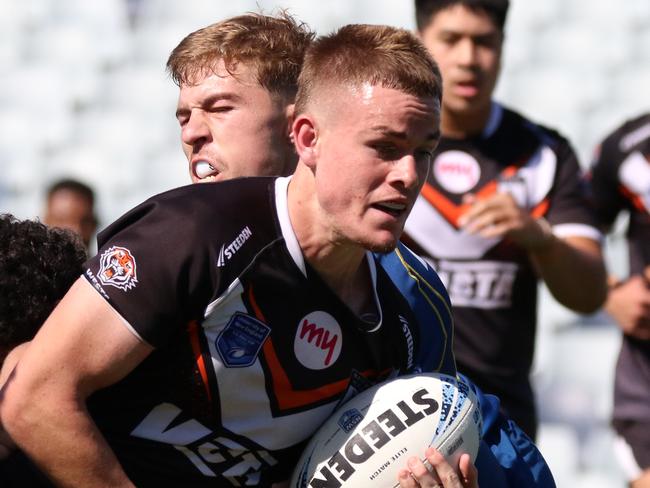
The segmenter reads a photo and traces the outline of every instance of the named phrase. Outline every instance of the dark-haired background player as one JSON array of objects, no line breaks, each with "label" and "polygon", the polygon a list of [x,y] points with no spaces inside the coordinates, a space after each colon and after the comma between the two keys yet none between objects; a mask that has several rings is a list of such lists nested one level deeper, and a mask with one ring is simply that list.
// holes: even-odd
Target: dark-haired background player
[{"label": "dark-haired background player", "polygon": [[95,197],[93,189],[81,181],[66,178],[50,183],[46,193],[46,204],[42,220],[46,225],[70,230],[79,235],[84,245],[89,249],[91,241],[97,227],[97,218],[95,214]]},{"label": "dark-haired background player", "polygon": [[535,124],[491,99],[499,72],[504,35],[503,28],[508,8],[508,0],[416,0],[417,27],[420,37],[440,66],[444,89],[441,123],[442,139],[435,152],[432,170],[405,228],[407,235],[404,241],[433,264],[449,291],[454,309],[455,333],[454,347],[459,371],[465,373],[486,391],[497,394],[509,415],[534,439],[537,426],[534,397],[529,377],[534,350],[536,323],[537,285],[540,279],[545,282],[554,297],[564,305],[578,312],[587,313],[597,310],[605,299],[606,281],[600,245],[600,234],[583,196],[580,167],[568,142],[554,131]]},{"label": "dark-haired background player", "polygon": [[621,465],[633,488],[650,488],[650,163],[650,114],[646,113],[623,124],[606,137],[599,148],[590,174],[594,201],[599,220],[605,231],[609,231],[621,212],[627,212],[629,216],[627,235],[630,275],[627,279],[610,278],[610,288],[605,308],[623,332],[623,339],[616,367],[614,394],[613,425],[620,439],[616,451],[621,459]]}]

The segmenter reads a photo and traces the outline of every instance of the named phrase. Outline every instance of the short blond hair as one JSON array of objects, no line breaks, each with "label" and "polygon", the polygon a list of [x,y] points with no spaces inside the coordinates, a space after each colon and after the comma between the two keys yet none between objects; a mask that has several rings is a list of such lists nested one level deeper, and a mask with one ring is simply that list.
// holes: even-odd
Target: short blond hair
[{"label": "short blond hair", "polygon": [[357,85],[367,83],[388,88],[394,88],[419,97],[432,97],[440,102],[442,94],[441,76],[437,65],[427,50],[417,38],[407,30],[387,26],[352,24],[343,27],[332,34],[321,37],[311,43],[306,53],[298,83],[298,92],[296,98],[296,114],[303,113],[316,90],[320,87],[344,84]]},{"label": "short blond hair", "polygon": [[239,63],[255,70],[258,83],[271,92],[294,97],[297,87],[297,80],[300,72],[305,51],[315,36],[304,23],[299,23],[285,11],[275,16],[271,16],[255,13],[250,13],[221,21],[198,30],[186,36],[172,52],[167,62],[167,70],[174,82],[179,86],[195,83],[208,74],[215,71],[220,60],[228,71],[234,77]]}]

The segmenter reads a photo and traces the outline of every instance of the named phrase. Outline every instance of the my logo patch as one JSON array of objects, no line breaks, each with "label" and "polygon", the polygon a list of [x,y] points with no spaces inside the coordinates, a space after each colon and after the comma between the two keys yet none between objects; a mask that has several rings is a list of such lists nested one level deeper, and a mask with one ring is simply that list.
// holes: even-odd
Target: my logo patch
[{"label": "my logo patch", "polygon": [[323,311],[316,311],[310,313],[301,319],[298,325],[294,341],[294,352],[299,362],[304,366],[313,370],[319,370],[327,368],[336,362],[340,354],[342,343],[342,334],[340,326],[334,317]]},{"label": "my logo patch", "polygon": [[223,362],[226,367],[246,367],[252,365],[255,361],[264,342],[271,331],[270,327],[258,320],[250,316],[237,312],[219,334],[215,341],[215,346]]},{"label": "my logo patch", "polygon": [[446,190],[450,192],[460,194],[468,191],[475,187],[479,180],[481,173],[480,166],[477,160],[472,156],[466,152],[453,150],[441,153],[435,160],[433,164],[433,170],[434,176],[441,186]]}]

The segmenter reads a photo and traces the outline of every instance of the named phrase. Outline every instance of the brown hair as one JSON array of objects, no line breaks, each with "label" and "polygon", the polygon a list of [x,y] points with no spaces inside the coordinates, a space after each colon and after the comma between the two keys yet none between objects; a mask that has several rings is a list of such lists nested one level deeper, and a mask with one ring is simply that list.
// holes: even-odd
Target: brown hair
[{"label": "brown hair", "polygon": [[306,48],[315,36],[304,23],[299,23],[287,13],[283,11],[276,17],[254,13],[250,13],[221,21],[198,30],[186,36],[172,52],[167,62],[167,70],[174,82],[179,86],[196,82],[198,78],[216,70],[217,62],[222,59],[229,73],[234,76],[239,62],[256,70],[257,80],[262,86],[271,92],[293,97],[297,88],[297,81]]},{"label": "brown hair", "polygon": [[351,24],[343,27],[331,35],[321,37],[314,41],[307,50],[298,83],[298,92],[296,98],[296,114],[303,113],[312,96],[315,88],[322,85],[341,84],[358,85],[364,83],[397,89],[418,96],[431,96],[440,101],[442,93],[441,77],[437,65],[427,50],[415,36],[406,30],[387,26]]}]

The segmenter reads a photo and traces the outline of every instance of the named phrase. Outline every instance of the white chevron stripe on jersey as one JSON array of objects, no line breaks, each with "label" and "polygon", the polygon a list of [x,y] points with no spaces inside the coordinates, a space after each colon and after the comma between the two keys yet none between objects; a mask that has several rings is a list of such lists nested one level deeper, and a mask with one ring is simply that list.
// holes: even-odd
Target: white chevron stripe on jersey
[{"label": "white chevron stripe on jersey", "polygon": [[622,163],[619,169],[619,178],[621,182],[627,189],[638,197],[645,207],[646,211],[650,211],[650,162],[638,150],[630,154]]},{"label": "white chevron stripe on jersey", "polygon": [[557,158],[554,152],[547,146],[542,146],[526,163],[525,165],[518,170],[516,174],[526,182],[527,204],[522,207],[531,209],[538,205],[546,198],[550,191],[554,181],[557,165]]},{"label": "white chevron stripe on jersey", "polygon": [[[496,238],[487,239],[477,235],[473,235],[458,229],[444,218],[440,213],[421,196],[419,196],[405,225],[405,230],[429,255],[441,258],[477,259],[484,255],[487,251],[500,241]],[[437,236],[433,240],[430,236]]]}]

